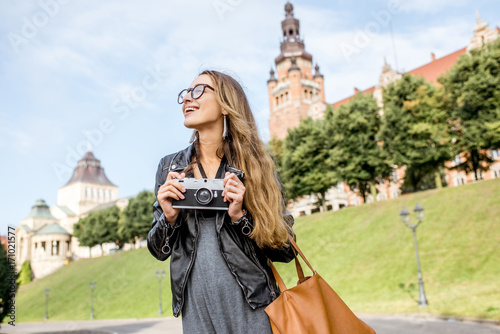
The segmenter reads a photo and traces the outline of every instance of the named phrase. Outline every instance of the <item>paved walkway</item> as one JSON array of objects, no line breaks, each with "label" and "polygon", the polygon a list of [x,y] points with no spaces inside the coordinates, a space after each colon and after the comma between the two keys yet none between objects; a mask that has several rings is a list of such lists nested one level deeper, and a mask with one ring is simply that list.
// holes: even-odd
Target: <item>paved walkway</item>
[{"label": "paved walkway", "polygon": [[[59,322],[25,323],[18,324],[14,327],[3,323],[0,333],[37,334],[105,334],[182,334],[182,325],[180,319],[172,318],[152,318],[150,319],[129,319],[107,320],[81,321]],[[472,322],[465,322],[398,315],[360,315],[362,319],[376,330],[377,334],[452,334],[500,334],[500,326],[489,324],[483,324]]]}]

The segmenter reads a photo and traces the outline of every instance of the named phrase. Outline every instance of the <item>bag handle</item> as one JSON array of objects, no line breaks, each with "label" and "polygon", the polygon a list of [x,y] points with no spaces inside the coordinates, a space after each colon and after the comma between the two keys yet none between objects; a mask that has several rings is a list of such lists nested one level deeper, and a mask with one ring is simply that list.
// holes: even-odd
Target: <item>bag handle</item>
[{"label": "bag handle", "polygon": [[[299,278],[299,284],[306,280],[305,278],[302,267],[297,257],[297,252],[301,256],[305,263],[306,263],[313,273],[313,276],[316,272],[311,265],[296,243],[290,236],[289,239],[292,249],[295,255],[295,262],[297,274]],[[281,277],[277,271],[272,261],[269,260],[272,271],[281,293],[287,290],[287,289]]]}]

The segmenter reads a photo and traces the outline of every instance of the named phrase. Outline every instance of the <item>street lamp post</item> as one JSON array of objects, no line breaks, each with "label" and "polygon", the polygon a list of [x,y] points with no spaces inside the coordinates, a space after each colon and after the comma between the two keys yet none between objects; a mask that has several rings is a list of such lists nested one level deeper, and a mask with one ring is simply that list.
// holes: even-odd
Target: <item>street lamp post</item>
[{"label": "street lamp post", "polygon": [[159,315],[162,315],[162,301],[161,286],[161,282],[163,278],[165,275],[165,271],[163,270],[160,272],[158,269],[156,272],[156,278],[158,279],[159,285]]},{"label": "street lamp post", "polygon": [[50,289],[46,288],[45,291],[45,315],[44,319],[47,320],[48,318],[48,298],[50,291]]},{"label": "street lamp post", "polygon": [[413,231],[414,243],[415,248],[417,265],[419,285],[419,299],[418,303],[420,307],[424,307],[428,305],[428,302],[426,298],[424,287],[423,279],[420,266],[418,247],[416,233],[416,229],[422,222],[423,217],[424,213],[424,209],[418,201],[415,207],[414,212],[416,217],[418,221],[416,224],[412,225],[409,224],[410,218],[410,213],[404,206],[400,214],[401,220],[405,225]]},{"label": "street lamp post", "polygon": [[93,320],[94,318],[94,311],[93,304],[94,300],[93,298],[93,294],[96,284],[96,283],[94,280],[93,282],[89,282],[89,286],[91,291],[91,308],[90,319]]}]

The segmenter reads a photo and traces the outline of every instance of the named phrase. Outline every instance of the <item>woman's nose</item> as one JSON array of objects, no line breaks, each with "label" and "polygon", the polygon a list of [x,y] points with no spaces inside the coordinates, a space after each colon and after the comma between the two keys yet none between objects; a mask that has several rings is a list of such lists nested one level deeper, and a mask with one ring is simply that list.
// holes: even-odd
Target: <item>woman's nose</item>
[{"label": "woman's nose", "polygon": [[189,91],[188,94],[187,92],[183,98],[183,103],[186,104],[187,102],[191,102],[193,100],[191,94],[192,91]]}]

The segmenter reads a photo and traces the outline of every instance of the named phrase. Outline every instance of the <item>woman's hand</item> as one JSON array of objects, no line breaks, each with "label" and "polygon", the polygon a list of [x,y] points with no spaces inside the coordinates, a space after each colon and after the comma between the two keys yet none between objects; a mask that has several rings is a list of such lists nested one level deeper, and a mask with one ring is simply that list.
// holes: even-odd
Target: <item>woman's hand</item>
[{"label": "woman's hand", "polygon": [[244,196],[246,189],[244,185],[238,177],[233,173],[226,172],[225,177],[223,182],[224,188],[223,194],[224,198],[224,202],[229,201],[229,205],[228,214],[232,220],[232,221],[236,221],[243,216],[244,212],[242,208],[243,204]]},{"label": "woman's hand", "polygon": [[181,209],[172,207],[172,199],[178,200],[185,199],[183,194],[186,190],[178,181],[178,179],[182,179],[185,177],[185,173],[180,174],[176,172],[169,172],[169,173],[165,182],[158,190],[157,199],[164,213],[166,221],[172,225],[174,225]]}]

